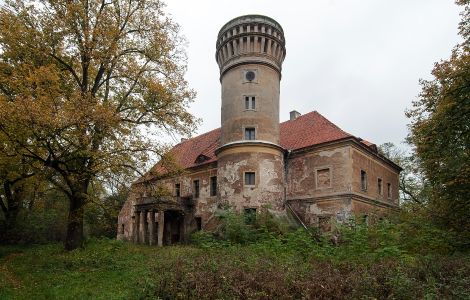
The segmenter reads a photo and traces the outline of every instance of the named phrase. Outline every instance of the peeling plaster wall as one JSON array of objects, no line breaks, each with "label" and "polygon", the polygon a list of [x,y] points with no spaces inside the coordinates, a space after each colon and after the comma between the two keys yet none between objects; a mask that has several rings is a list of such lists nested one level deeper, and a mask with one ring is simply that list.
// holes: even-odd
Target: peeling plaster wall
[{"label": "peeling plaster wall", "polygon": [[[241,212],[245,208],[259,208],[266,206],[274,210],[283,210],[284,181],[283,158],[281,152],[277,155],[269,153],[255,152],[242,152],[223,156],[218,159],[218,181],[220,200],[222,204],[228,205]],[[244,180],[244,172],[255,172],[255,186],[246,186]]]},{"label": "peeling plaster wall", "polygon": [[[287,172],[287,199],[295,211],[307,225],[317,225],[320,218],[327,218],[339,222],[344,222],[355,215],[374,214],[381,216],[387,214],[392,209],[398,205],[398,172],[380,159],[352,145],[346,145],[320,149],[305,153],[295,155],[288,161]],[[361,191],[361,169],[367,171],[368,187],[366,191]],[[378,192],[378,185],[377,181],[378,177],[382,178],[383,192],[381,196]],[[387,186],[388,182],[392,183],[392,197],[388,200],[387,193]],[[327,174],[326,169],[330,170],[329,181],[325,179]],[[319,179],[319,174],[324,177]]]},{"label": "peeling plaster wall", "polygon": [[[392,167],[369,154],[362,151],[354,147],[351,147],[351,157],[353,173],[352,174],[352,191],[358,195],[378,201],[398,206],[399,202],[399,191],[398,189],[399,175],[398,171],[392,168]],[[367,190],[362,190],[361,185],[361,170],[366,171],[367,177]],[[390,199],[387,194],[387,183],[391,183],[392,193]],[[379,193],[378,186],[378,178],[382,178],[382,194]]]},{"label": "peeling plaster wall", "polygon": [[[217,176],[217,170],[212,164],[203,169],[190,171],[185,174],[174,178],[164,179],[154,181],[146,188],[155,190],[157,186],[162,187],[168,191],[172,197],[176,197],[175,184],[180,183],[180,193],[181,197],[191,197],[193,194],[193,184],[194,180],[199,180],[200,184],[199,198],[193,198],[194,202],[193,210],[190,214],[185,216],[186,227],[188,233],[196,230],[197,226],[195,221],[195,217],[201,217],[202,224],[203,228],[212,218],[217,206],[217,196],[210,196],[210,177]],[[129,240],[132,238],[134,207],[138,202],[138,198],[149,193],[145,191],[138,185],[134,185],[130,194],[123,206],[118,217],[118,233],[117,238],[120,240]],[[124,233],[121,233],[122,229],[122,224],[124,224]]]},{"label": "peeling plaster wall", "polygon": [[[259,208],[266,206],[274,212],[284,211],[284,191],[292,208],[307,225],[318,225],[319,221],[327,219],[339,222],[345,222],[354,215],[371,214],[382,216],[398,205],[398,172],[383,161],[368,153],[351,145],[327,147],[309,152],[293,155],[289,158],[285,170],[283,153],[263,148],[245,148],[220,155],[217,164],[210,164],[197,169],[188,170],[185,174],[178,177],[151,182],[150,188],[164,187],[172,196],[176,196],[175,184],[179,182],[181,197],[193,196],[193,181],[199,179],[200,187],[199,197],[195,199],[192,213],[185,218],[188,233],[196,229],[195,217],[201,217],[203,228],[213,228],[218,221],[214,218],[215,210],[226,204],[241,212],[245,208]],[[128,240],[132,237],[134,205],[144,191],[133,188],[118,217],[118,239]],[[244,186],[244,172],[256,172],[256,186]],[[368,179],[368,191],[361,191],[360,170],[366,170]],[[210,180],[211,176],[217,176],[217,196],[210,196]],[[383,179],[383,195],[378,194],[377,183],[378,176]],[[388,182],[392,183],[392,198],[388,199],[386,190]],[[325,175],[325,169],[329,169],[329,176]],[[124,224],[124,231],[122,234],[122,224]],[[323,178],[317,178],[320,173]]]},{"label": "peeling plaster wall", "polygon": [[[335,148],[328,148],[314,151],[292,157],[288,162],[287,173],[287,199],[309,199],[315,197],[329,196],[341,193],[347,193],[351,191],[351,179],[350,146]],[[329,187],[322,186],[318,186],[316,171],[321,170],[326,168],[330,169],[330,183]]]},{"label": "peeling plaster wall", "polygon": [[[131,191],[118,216],[117,240],[123,240],[130,241],[132,238],[133,226],[134,226],[132,217],[134,214],[134,205],[136,204],[136,200],[138,196],[135,192]],[[122,230],[122,225],[124,225],[124,233]]]}]

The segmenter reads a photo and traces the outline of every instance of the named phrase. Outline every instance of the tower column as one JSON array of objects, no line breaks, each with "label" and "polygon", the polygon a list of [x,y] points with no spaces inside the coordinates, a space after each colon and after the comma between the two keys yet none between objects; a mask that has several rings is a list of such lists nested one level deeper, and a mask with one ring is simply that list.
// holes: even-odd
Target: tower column
[{"label": "tower column", "polygon": [[140,231],[141,237],[140,241],[142,244],[146,244],[147,242],[147,210],[144,210],[140,219],[141,221],[140,227],[141,233]]},{"label": "tower column", "polygon": [[[248,15],[233,19],[223,26],[219,32],[216,51],[216,59],[227,47],[229,56],[218,60],[220,72],[222,106],[220,147],[216,151],[218,162],[218,173],[219,201],[230,204],[238,209],[254,209],[269,205],[279,210],[283,208],[284,186],[284,150],[279,144],[279,130],[280,82],[285,50],[285,41],[282,28],[279,23],[269,17],[257,15]],[[279,47],[279,52],[272,48],[272,41]]]},{"label": "tower column", "polygon": [[150,210],[150,214],[149,231],[149,245],[154,245],[155,243],[155,212],[152,208],[152,210]]},{"label": "tower column", "polygon": [[135,214],[133,230],[133,239],[134,243],[138,243],[139,241],[139,236],[140,232],[139,228],[140,224],[140,211],[136,211]]},{"label": "tower column", "polygon": [[158,213],[158,245],[159,247],[163,246],[164,225],[164,210],[159,210]]}]

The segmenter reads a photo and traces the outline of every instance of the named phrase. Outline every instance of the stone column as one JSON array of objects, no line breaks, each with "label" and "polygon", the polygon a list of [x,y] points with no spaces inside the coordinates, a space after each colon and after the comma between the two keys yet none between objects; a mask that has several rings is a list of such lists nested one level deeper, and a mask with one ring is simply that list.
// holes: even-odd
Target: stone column
[{"label": "stone column", "polygon": [[147,212],[149,211],[145,210],[142,213],[141,219],[141,223],[140,227],[141,231],[141,238],[140,242],[143,244],[146,244],[147,242],[147,235],[146,237],[147,231]]},{"label": "stone column", "polygon": [[179,229],[180,235],[179,242],[181,243],[185,243],[186,241],[186,232],[185,227],[186,229],[185,222],[185,217],[183,213],[180,217],[180,224]]},{"label": "stone column", "polygon": [[149,232],[149,245],[155,245],[155,212],[154,210],[150,210],[150,215]]},{"label": "stone column", "polygon": [[134,222],[133,227],[133,237],[134,243],[138,243],[139,241],[139,236],[140,232],[139,228],[140,222],[140,211],[136,211],[135,214]]},{"label": "stone column", "polygon": [[164,226],[164,210],[159,210],[158,213],[158,245],[159,247],[163,246],[163,242]]}]

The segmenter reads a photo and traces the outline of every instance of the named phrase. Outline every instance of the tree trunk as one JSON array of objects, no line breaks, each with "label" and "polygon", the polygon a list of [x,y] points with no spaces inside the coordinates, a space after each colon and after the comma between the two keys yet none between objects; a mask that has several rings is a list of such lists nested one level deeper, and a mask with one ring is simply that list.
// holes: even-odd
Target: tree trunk
[{"label": "tree trunk", "polygon": [[67,232],[65,241],[64,246],[65,250],[72,250],[82,246],[84,240],[83,231],[83,224],[84,208],[85,198],[83,193],[77,193],[73,194],[69,197],[70,205],[68,217]]}]

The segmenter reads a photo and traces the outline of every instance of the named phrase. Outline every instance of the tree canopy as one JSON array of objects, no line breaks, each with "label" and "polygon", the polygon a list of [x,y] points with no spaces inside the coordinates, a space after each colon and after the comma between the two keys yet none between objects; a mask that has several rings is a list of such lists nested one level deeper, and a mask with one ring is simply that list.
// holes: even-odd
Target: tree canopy
[{"label": "tree canopy", "polygon": [[464,9],[459,27],[463,42],[454,48],[449,59],[436,63],[432,72],[433,80],[421,80],[422,89],[417,100],[413,101],[413,107],[407,111],[407,116],[411,119],[409,140],[414,146],[424,172],[432,188],[430,207],[436,221],[442,225],[461,234],[466,243],[470,243],[470,96],[470,0],[460,0],[456,3],[462,5]]},{"label": "tree canopy", "polygon": [[162,2],[158,0],[82,0],[74,1],[52,0],[8,0],[0,9],[0,131],[5,137],[5,143],[32,166],[47,173],[50,181],[68,196],[70,201],[69,218],[65,248],[70,249],[78,247],[83,240],[83,206],[86,202],[90,184],[98,178],[110,174],[135,172],[146,163],[151,152],[162,155],[162,145],[148,137],[148,131],[156,135],[165,132],[188,134],[194,129],[197,121],[186,109],[195,95],[185,80],[186,60],[184,49],[184,40],[180,37],[178,25],[165,15]]}]

